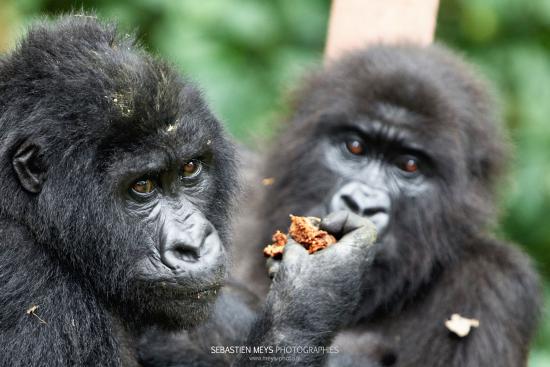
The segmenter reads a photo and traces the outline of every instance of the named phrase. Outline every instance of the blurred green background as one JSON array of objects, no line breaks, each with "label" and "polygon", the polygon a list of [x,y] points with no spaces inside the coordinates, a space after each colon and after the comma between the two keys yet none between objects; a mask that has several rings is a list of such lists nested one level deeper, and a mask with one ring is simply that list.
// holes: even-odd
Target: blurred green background
[{"label": "blurred green background", "polygon": [[[236,137],[247,144],[270,135],[285,110],[284,96],[302,74],[321,62],[330,4],[328,0],[317,1],[219,0],[120,0],[67,1],[57,0],[0,0],[0,52],[12,47],[30,20],[44,14],[53,15],[72,10],[96,11],[101,16],[119,21],[124,30],[135,31],[147,49],[170,60],[184,72],[200,83],[210,104]],[[546,307],[544,317],[530,360],[530,367],[550,367],[550,221],[550,0],[444,0],[439,11],[437,39],[452,46],[477,65],[494,84],[501,98],[503,112],[516,148],[511,179],[503,188],[503,214],[498,231],[500,236],[521,244],[532,256],[545,280]]]}]

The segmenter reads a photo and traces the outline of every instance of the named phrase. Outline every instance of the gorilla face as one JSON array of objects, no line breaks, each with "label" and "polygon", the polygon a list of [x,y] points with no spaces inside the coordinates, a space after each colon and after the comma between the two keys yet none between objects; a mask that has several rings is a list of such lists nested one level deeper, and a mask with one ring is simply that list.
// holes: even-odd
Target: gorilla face
[{"label": "gorilla face", "polygon": [[[153,311],[172,321],[190,316],[190,320],[182,320],[185,327],[192,320],[195,324],[207,315],[211,301],[215,298],[224,280],[227,260],[226,248],[209,212],[210,195],[215,195],[216,183],[212,175],[216,174],[213,165],[217,164],[214,150],[210,146],[215,137],[211,136],[195,143],[201,148],[190,151],[190,145],[183,147],[167,143],[173,154],[158,153],[139,158],[133,156],[126,162],[116,162],[112,170],[123,174],[116,181],[112,199],[119,201],[123,212],[124,221],[140,227],[139,242],[143,251],[134,267],[135,277],[130,289],[134,293],[133,300],[138,294],[141,302],[150,300]],[[221,230],[225,229],[225,225],[220,224]],[[182,137],[173,139],[183,141]]]},{"label": "gorilla face", "polygon": [[[371,219],[376,226],[381,239],[385,233],[393,216],[392,209],[392,202],[396,203],[400,198],[411,199],[424,194],[432,188],[429,181],[431,161],[424,151],[403,140],[394,143],[387,137],[382,136],[383,129],[381,124],[373,124],[359,123],[358,126],[365,126],[371,131],[349,131],[343,130],[327,142],[328,146],[325,150],[327,166],[341,179],[326,209],[331,212],[338,210],[348,210]],[[392,136],[389,130],[388,135]]]},{"label": "gorilla face", "polygon": [[[410,215],[433,195],[439,195],[435,182],[435,161],[405,128],[402,121],[375,119],[363,116],[351,121],[342,115],[336,116],[323,116],[318,131],[320,135],[318,139],[324,169],[333,176],[333,187],[319,204],[310,209],[308,215],[322,216],[338,210],[347,210],[369,218],[377,227],[379,242],[384,242],[387,235],[396,234],[394,226],[406,224],[399,217]],[[407,116],[408,122],[412,122],[413,116]],[[410,208],[411,203],[417,207]],[[418,227],[410,230],[418,231]]]}]

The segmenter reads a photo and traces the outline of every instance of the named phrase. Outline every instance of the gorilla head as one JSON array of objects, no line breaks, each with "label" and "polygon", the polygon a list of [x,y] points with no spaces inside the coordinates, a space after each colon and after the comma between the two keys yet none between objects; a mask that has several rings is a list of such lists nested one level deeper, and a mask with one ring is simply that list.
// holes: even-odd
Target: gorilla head
[{"label": "gorilla head", "polygon": [[157,322],[169,328],[193,324],[203,319],[225,275],[228,207],[234,188],[233,148],[225,138],[221,126],[205,105],[198,92],[190,83],[179,78],[170,67],[136,48],[131,37],[118,37],[113,26],[106,26],[87,16],[65,17],[53,24],[44,23],[34,26],[15,51],[0,62],[0,157],[2,189],[0,200],[0,215],[25,227],[35,243],[33,253],[54,269],[30,269],[34,271],[51,272],[53,278],[61,274],[75,281],[128,322],[138,320],[141,325]]},{"label": "gorilla head", "polygon": [[[377,226],[381,245],[375,259],[374,269],[370,274],[373,282],[384,282],[388,287],[377,287],[376,292],[392,294],[415,289],[441,265],[452,260],[466,239],[483,231],[493,219],[493,186],[506,159],[503,141],[485,85],[457,58],[438,46],[425,49],[404,46],[395,48],[377,47],[354,53],[310,77],[295,97],[294,115],[267,160],[264,176],[275,178],[261,207],[266,224],[261,233],[265,235],[287,226],[288,214],[323,216],[335,210],[346,209],[370,218]],[[264,238],[260,243],[267,243],[270,239]]]}]

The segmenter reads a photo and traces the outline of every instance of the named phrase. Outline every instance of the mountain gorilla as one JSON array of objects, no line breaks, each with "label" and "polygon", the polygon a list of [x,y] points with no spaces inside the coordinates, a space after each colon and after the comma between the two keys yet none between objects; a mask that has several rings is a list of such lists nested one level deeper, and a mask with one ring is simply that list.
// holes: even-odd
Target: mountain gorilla
[{"label": "mountain gorilla", "polygon": [[[361,295],[361,303],[334,341],[341,353],[332,356],[329,364],[334,366],[375,364],[405,366],[525,366],[529,345],[536,326],[540,297],[537,277],[524,253],[486,234],[495,217],[494,204],[495,189],[508,158],[504,141],[486,86],[474,72],[454,55],[441,47],[417,48],[412,46],[390,47],[377,46],[350,54],[310,77],[296,95],[293,116],[263,163],[262,176],[275,179],[251,212],[257,219],[258,232],[235,239],[242,248],[237,253],[251,255],[236,257],[235,276],[252,285],[258,294],[264,294],[269,286],[261,250],[275,230],[288,228],[288,214],[320,216],[343,209],[371,219],[377,227],[378,239],[373,262],[355,291]],[[480,325],[463,338],[453,334],[444,325],[453,313],[479,320]],[[245,218],[241,222],[250,227],[253,219]]]},{"label": "mountain gorilla", "polygon": [[89,16],[65,17],[54,24],[43,23],[34,26],[16,50],[2,59],[0,65],[0,157],[2,189],[0,201],[0,291],[3,299],[0,315],[0,366],[131,365],[131,351],[124,350],[123,340],[139,327],[152,324],[175,328],[193,325],[205,318],[225,274],[228,203],[235,190],[233,148],[227,142],[220,125],[206,107],[197,90],[182,80],[166,65],[153,59],[134,47],[132,39],[118,37],[113,26],[103,26]]},{"label": "mountain gorilla", "polygon": [[[235,191],[235,168],[233,147],[193,86],[178,77],[171,68],[141,51],[130,37],[118,37],[114,26],[104,25],[89,16],[67,16],[54,23],[41,23],[34,26],[15,51],[0,60],[0,177],[2,184],[0,200],[0,344],[0,366],[137,366],[134,337],[153,325],[169,331],[194,326],[206,319],[226,274],[229,202]],[[371,252],[369,222],[355,215],[324,220],[326,225],[342,233],[341,245],[324,255],[305,258],[298,245],[290,246],[279,277],[262,312],[246,341],[250,345],[270,345],[294,342],[314,346],[330,344],[330,331],[339,328],[359,299],[358,295],[340,290],[338,277],[322,271],[324,263],[340,269],[349,283],[361,281],[359,275]],[[316,307],[317,314],[303,314],[303,310],[313,308],[312,300],[331,290],[343,304],[336,314],[328,307]],[[318,276],[325,280],[324,287],[310,287]],[[246,359],[241,365],[255,365],[264,363]],[[313,362],[323,357],[311,356]]]}]

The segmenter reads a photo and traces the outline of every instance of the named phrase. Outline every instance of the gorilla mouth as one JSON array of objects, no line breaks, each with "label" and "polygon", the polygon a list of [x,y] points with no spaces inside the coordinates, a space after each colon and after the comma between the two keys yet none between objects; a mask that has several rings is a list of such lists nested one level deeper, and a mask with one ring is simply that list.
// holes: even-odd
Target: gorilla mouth
[{"label": "gorilla mouth", "polygon": [[211,283],[193,284],[162,280],[158,280],[154,281],[142,281],[137,285],[139,292],[145,295],[149,299],[162,299],[171,302],[171,301],[182,302],[190,301],[195,302],[210,301],[215,299],[224,285],[222,281],[214,281]]},{"label": "gorilla mouth", "polygon": [[200,288],[191,288],[188,286],[177,283],[163,283],[162,288],[166,290],[168,294],[163,297],[173,298],[179,300],[193,300],[208,301],[216,298],[222,286],[222,283],[216,283],[212,285],[206,287]]},{"label": "gorilla mouth", "polygon": [[205,300],[213,298],[217,296],[219,289],[220,291],[221,285],[219,284],[213,286],[194,291],[190,292],[187,292],[182,295],[186,298],[197,299],[203,299]]}]

